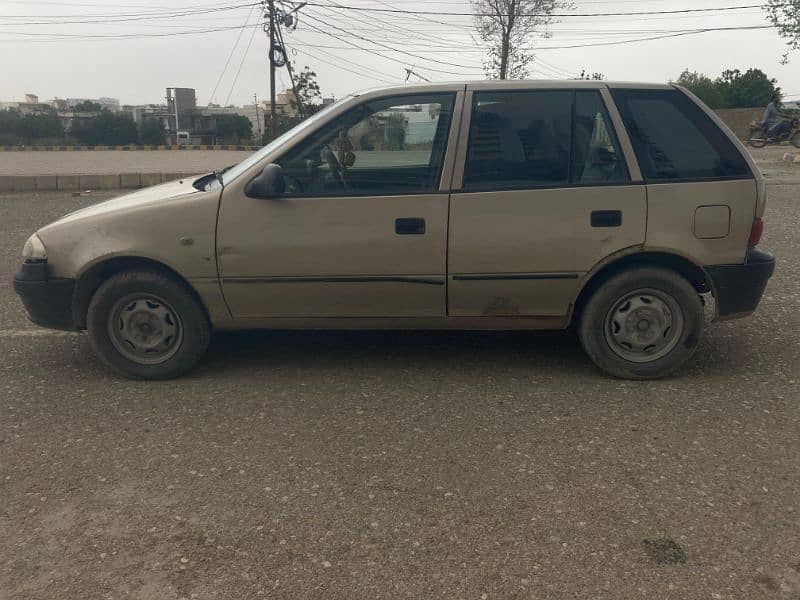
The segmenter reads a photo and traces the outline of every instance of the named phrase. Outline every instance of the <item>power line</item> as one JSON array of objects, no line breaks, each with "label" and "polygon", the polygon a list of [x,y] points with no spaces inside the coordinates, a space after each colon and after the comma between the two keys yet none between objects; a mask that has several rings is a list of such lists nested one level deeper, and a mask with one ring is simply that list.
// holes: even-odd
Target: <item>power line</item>
[{"label": "power line", "polygon": [[69,34],[37,32],[7,31],[0,31],[0,34],[25,36],[28,37],[49,37],[54,40],[63,39],[78,39],[82,40],[105,39],[137,39],[167,37],[187,35],[193,35],[236,30],[243,28],[239,25],[235,26],[225,27],[158,33],[113,34]]},{"label": "power line", "polygon": [[535,48],[538,51],[545,50],[568,49],[591,47],[610,46],[650,41],[714,32],[725,31],[735,31],[756,30],[773,29],[774,25],[765,25],[761,26],[722,27],[718,28],[706,28],[679,32],[670,34],[626,40],[622,40],[610,42],[599,42],[584,44],[553,46],[544,46]]},{"label": "power line", "polygon": [[[603,12],[593,13],[525,13],[514,15],[516,17],[552,17],[561,18],[584,17],[628,16],[645,15],[662,15],[717,12],[762,8],[762,5],[746,5],[742,6],[736,6],[681,9],[650,11]],[[412,15],[455,16],[475,16],[507,17],[512,15],[505,14],[470,12],[461,12],[423,11],[392,8],[383,8],[342,5],[327,5],[308,1],[308,6],[326,7],[344,10]]]},{"label": "power line", "polygon": [[[339,31],[345,34],[378,46],[380,46],[390,51],[406,55],[421,60],[458,68],[471,69],[475,67],[471,65],[463,65],[450,62],[446,62],[435,59],[422,56],[389,46],[380,42],[375,41],[350,31],[345,30],[330,23],[326,23],[308,14],[306,16],[325,26]],[[426,67],[427,70],[448,74],[459,75],[465,74],[451,71],[447,71]],[[339,39],[323,30],[317,29],[321,33]],[[358,47],[357,45],[346,40],[341,40],[350,44]],[[389,60],[395,60],[395,62],[403,62],[389,58]]]},{"label": "power line", "polygon": [[[383,27],[374,30],[386,34],[386,27],[389,27],[398,33],[402,34],[404,38],[401,43],[405,43],[410,38],[417,39],[431,44],[431,47],[439,47],[438,43],[440,40],[422,35],[417,31],[397,25],[388,21],[373,16],[371,21],[354,15],[348,16],[368,25],[379,24]],[[329,11],[332,9],[328,6],[325,7]],[[334,13],[337,17],[341,15]],[[468,47],[465,43],[464,47]]]},{"label": "power line", "polygon": [[[248,44],[245,50],[241,60],[232,84],[229,92],[225,102],[225,106],[228,106],[232,94],[234,90],[240,74],[244,63],[248,55],[254,39],[257,28],[253,28]],[[244,30],[244,27],[241,29]]]},{"label": "power line", "polygon": [[[52,25],[81,24],[85,25],[96,24],[107,24],[112,23],[169,19],[206,14],[210,14],[256,6],[260,3],[247,3],[243,4],[221,6],[199,9],[174,10],[157,12],[145,12],[111,15],[73,15],[51,16],[45,21],[16,21],[2,24],[15,26],[28,25]],[[29,18],[36,18],[31,15],[1,15],[0,17],[6,19]],[[54,20],[56,19],[76,19],[74,20]]]},{"label": "power line", "polygon": [[227,70],[231,60],[240,41],[243,33],[256,7],[255,4],[251,9],[244,23],[240,29],[239,33],[226,61],[222,71],[218,79],[210,96],[209,104],[214,98],[217,90]]},{"label": "power line", "polygon": [[[373,81],[380,81],[389,84],[396,84],[400,82],[394,81],[382,78],[381,76],[366,72],[359,72],[337,63],[332,62],[313,54],[304,48],[301,48],[297,51],[304,54],[314,59],[333,67]],[[350,64],[357,64],[350,61],[336,57],[339,60],[341,60]]]}]

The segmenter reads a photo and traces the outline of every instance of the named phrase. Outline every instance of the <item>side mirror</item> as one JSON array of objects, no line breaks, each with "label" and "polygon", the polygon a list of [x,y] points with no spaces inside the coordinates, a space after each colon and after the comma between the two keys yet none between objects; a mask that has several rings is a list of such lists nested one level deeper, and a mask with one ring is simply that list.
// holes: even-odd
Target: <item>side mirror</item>
[{"label": "side mirror", "polygon": [[286,187],[282,167],[275,163],[265,166],[261,173],[247,183],[245,187],[245,193],[248,197],[262,199],[266,199],[277,198],[283,196]]}]

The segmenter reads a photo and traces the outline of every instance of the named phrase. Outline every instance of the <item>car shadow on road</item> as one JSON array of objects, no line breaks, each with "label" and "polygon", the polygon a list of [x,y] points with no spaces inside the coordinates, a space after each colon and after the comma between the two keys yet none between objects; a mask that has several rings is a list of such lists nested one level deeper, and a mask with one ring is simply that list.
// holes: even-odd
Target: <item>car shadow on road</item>
[{"label": "car shadow on road", "polygon": [[231,370],[246,370],[267,365],[308,369],[339,367],[343,369],[357,367],[408,368],[426,369],[484,367],[501,364],[504,368],[518,367],[547,369],[558,367],[559,374],[592,371],[594,367],[582,349],[576,335],[572,331],[504,332],[417,331],[261,331],[218,333],[213,339],[208,353],[198,369],[204,375]]}]

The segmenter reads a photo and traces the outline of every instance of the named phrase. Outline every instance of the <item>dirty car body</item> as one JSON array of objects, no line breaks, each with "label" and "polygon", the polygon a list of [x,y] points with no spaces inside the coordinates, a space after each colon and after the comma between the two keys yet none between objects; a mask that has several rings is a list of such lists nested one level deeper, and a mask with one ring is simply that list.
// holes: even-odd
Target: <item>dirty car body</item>
[{"label": "dirty car body", "polygon": [[716,116],[687,91],[671,85],[524,81],[439,84],[378,90],[348,98],[324,110],[225,173],[156,186],[73,213],[39,230],[29,241],[14,285],[34,322],[47,327],[88,331],[97,352],[109,366],[130,377],[161,378],[184,374],[203,353],[211,330],[258,328],[559,329],[576,324],[587,352],[608,374],[636,378],[660,377],[672,372],[691,356],[703,328],[700,296],[713,294],[718,319],[746,316],[755,310],[775,264],[771,255],[758,248],[766,199],[764,178],[742,145]]}]

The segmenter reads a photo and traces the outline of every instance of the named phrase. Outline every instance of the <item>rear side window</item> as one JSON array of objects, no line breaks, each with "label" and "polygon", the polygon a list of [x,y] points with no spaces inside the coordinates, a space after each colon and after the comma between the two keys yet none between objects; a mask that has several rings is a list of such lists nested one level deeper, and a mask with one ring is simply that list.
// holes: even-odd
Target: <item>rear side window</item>
[{"label": "rear side window", "polygon": [[732,179],[748,178],[752,176],[746,161],[737,148],[701,108],[679,90],[648,90],[619,89],[611,91],[630,136],[644,179],[649,182],[658,182],[678,180]]},{"label": "rear side window", "polygon": [[575,96],[571,181],[576,184],[595,185],[626,182],[629,178],[626,165],[601,95],[596,91],[576,91]]},{"label": "rear side window", "polygon": [[463,188],[469,190],[565,185],[569,182],[572,91],[556,91],[510,92],[477,92],[474,97]]},{"label": "rear side window", "polygon": [[474,96],[463,188],[467,191],[502,189],[524,189],[542,187],[565,187],[571,185],[601,185],[625,183],[629,180],[626,165],[601,96],[598,91],[548,90],[528,91],[478,92]]}]

